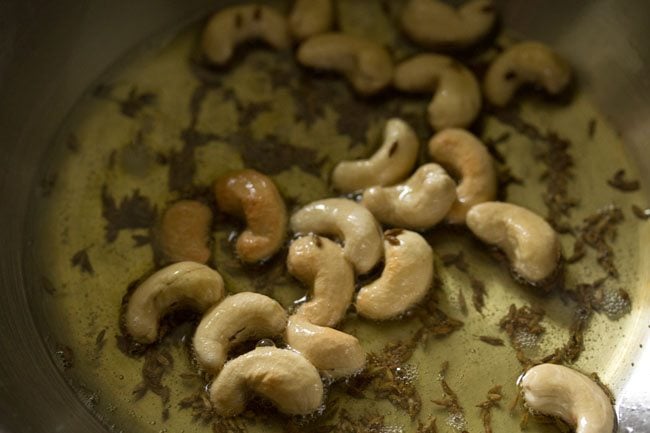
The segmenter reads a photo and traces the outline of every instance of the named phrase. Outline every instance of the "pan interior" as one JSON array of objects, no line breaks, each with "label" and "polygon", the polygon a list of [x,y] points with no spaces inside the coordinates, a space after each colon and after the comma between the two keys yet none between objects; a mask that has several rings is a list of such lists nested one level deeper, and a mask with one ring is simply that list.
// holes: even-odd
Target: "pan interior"
[{"label": "pan interior", "polygon": [[[425,144],[431,133],[426,122],[427,97],[408,97],[392,93],[369,99],[357,98],[342,79],[301,69],[288,52],[278,53],[257,46],[245,47],[229,67],[219,71],[203,69],[194,62],[198,23],[155,48],[128,56],[80,100],[63,127],[43,168],[45,177],[33,207],[33,252],[46,289],[32,297],[42,334],[66,378],[84,402],[110,428],[127,431],[211,431],[213,420],[202,422],[200,408],[183,407],[205,384],[196,376],[188,346],[194,324],[190,321],[170,332],[152,352],[152,367],[161,387],[142,390],[144,359],[128,357],[118,349],[119,309],[128,285],[154,270],[154,254],[151,246],[152,224],[169,203],[179,198],[209,197],[212,180],[230,170],[250,167],[272,176],[292,211],[314,200],[335,195],[327,179],[338,161],[369,156],[379,144],[385,120],[395,116],[409,121]],[[526,356],[538,359],[567,344],[578,309],[568,293],[609,275],[590,246],[582,259],[566,266],[565,290],[545,296],[514,281],[506,267],[464,231],[442,226],[425,234],[435,250],[438,284],[432,290],[435,306],[425,312],[439,324],[425,343],[417,343],[410,358],[387,369],[394,376],[384,384],[399,391],[364,389],[367,398],[354,398],[355,381],[331,386],[325,416],[315,420],[288,420],[263,411],[263,416],[247,416],[219,427],[228,431],[283,431],[290,422],[308,431],[312,424],[370,426],[381,432],[414,431],[436,418],[440,431],[482,431],[481,404],[495,385],[502,385],[503,399],[491,412],[494,431],[516,431],[524,412],[519,405],[509,410],[518,393],[514,382],[523,370],[511,342],[499,324],[512,305],[541,307],[545,332],[538,336],[521,330],[512,338]],[[644,205],[642,191],[622,192],[606,183],[621,168],[631,180],[638,175],[616,131],[581,92],[576,92],[570,102],[555,102],[528,94],[516,110],[486,113],[475,131],[503,157],[515,181],[502,188],[508,200],[549,216],[549,192],[576,205],[557,220],[574,228],[576,235],[562,234],[565,256],[570,256],[586,219],[600,211],[624,215],[606,236],[618,277],[609,276],[597,291],[602,300],[584,332],[584,349],[574,366],[586,372],[595,372],[616,391],[624,379],[641,337],[641,311],[649,295],[640,263],[647,263],[648,224],[635,217],[630,208]],[[263,266],[243,268],[233,254],[230,240],[239,227],[234,221],[219,217],[213,231],[213,265],[223,274],[229,292],[255,291],[270,295],[289,308],[306,291],[285,272],[284,253]],[[400,60],[415,50],[399,34],[392,21],[398,10],[364,2],[343,1],[339,3],[340,29],[373,38],[389,46]],[[357,336],[369,353],[384,354],[387,345],[406,345],[423,325],[416,315],[379,324],[350,316],[341,329]],[[443,391],[440,371],[447,361],[446,383],[457,394],[458,408],[440,406],[452,396]],[[556,431],[545,419],[530,419],[528,432]],[[476,285],[485,287],[485,305],[480,309]],[[505,346],[488,344],[481,336],[502,339]],[[624,289],[632,299],[631,309],[619,290]],[[451,258],[460,251],[466,267]],[[442,336],[457,320],[459,329]],[[481,57],[471,57],[479,69]],[[419,163],[429,160],[423,151]]]}]

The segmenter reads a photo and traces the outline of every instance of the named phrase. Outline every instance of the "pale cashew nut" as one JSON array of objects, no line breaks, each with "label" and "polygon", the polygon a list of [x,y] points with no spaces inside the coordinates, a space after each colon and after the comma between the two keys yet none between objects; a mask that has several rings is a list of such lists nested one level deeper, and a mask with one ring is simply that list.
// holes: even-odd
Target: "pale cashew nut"
[{"label": "pale cashew nut", "polygon": [[203,53],[209,62],[222,66],[230,60],[237,45],[247,40],[262,40],[275,49],[285,49],[290,47],[291,41],[285,17],[269,6],[251,4],[226,8],[214,14],[208,22],[203,31],[201,45]]},{"label": "pale cashew nut", "polygon": [[384,129],[384,141],[381,147],[369,159],[353,161],[342,161],[335,168],[332,174],[332,182],[335,188],[342,192],[347,193],[377,185],[383,186],[393,184],[405,178],[409,173],[418,158],[419,142],[412,128],[405,122],[396,118],[388,120]]},{"label": "pale cashew nut", "polygon": [[209,397],[217,414],[223,416],[234,416],[244,411],[251,392],[258,394],[269,400],[282,412],[289,415],[307,415],[317,410],[322,405],[324,392],[321,378],[315,367],[300,354],[291,350],[268,347],[259,347],[254,350],[227,362],[220,373],[210,386]]},{"label": "pale cashew nut", "polygon": [[364,369],[366,362],[366,352],[360,344],[358,339],[353,336],[329,327],[315,325],[302,318],[291,316],[285,332],[285,341],[290,347],[299,352],[308,360],[323,374],[332,379],[337,379],[353,375]]},{"label": "pale cashew nut", "polygon": [[366,95],[377,93],[390,84],[393,74],[393,61],[388,51],[379,44],[360,37],[341,33],[327,33],[311,37],[302,43],[297,52],[298,60],[302,65],[317,69],[337,71],[345,76],[351,83],[355,90],[361,94]]},{"label": "pale cashew nut", "polygon": [[497,177],[493,159],[485,146],[479,139],[469,132],[459,129],[447,129],[433,136],[428,144],[430,156],[438,163],[444,166],[448,171],[458,174],[460,181],[456,189],[457,199],[446,217],[447,221],[453,224],[463,224],[470,208],[479,203],[494,200],[497,192]]},{"label": "pale cashew nut", "polygon": [[276,186],[270,178],[254,170],[244,169],[225,176],[217,180],[214,187],[215,195],[218,207],[223,211],[229,214],[245,218],[247,227],[239,236],[236,243],[236,250],[239,258],[245,262],[258,262],[269,258],[281,248],[286,238],[287,217],[286,206]]},{"label": "pale cashew nut", "polygon": [[531,411],[554,417],[560,418],[575,429],[575,433],[613,433],[615,425],[615,414],[608,396],[595,382],[585,375],[565,366],[550,364],[542,364],[533,367],[526,372],[521,379],[519,385],[522,389],[525,404]]},{"label": "pale cashew nut", "polygon": [[206,313],[197,328],[193,338],[193,345],[197,360],[203,369],[214,374],[218,373],[226,361],[229,349],[236,344],[255,338],[271,337],[281,335],[285,329],[287,322],[287,315],[283,307],[273,299],[257,293],[249,292],[242,292],[226,298]]},{"label": "pale cashew nut", "polygon": [[445,217],[456,199],[456,184],[443,168],[437,164],[428,163],[422,166],[404,183],[389,187],[373,187],[364,191],[361,202],[380,222],[394,226],[417,230],[423,230],[432,227]]},{"label": "pale cashew nut", "polygon": [[292,34],[297,39],[302,40],[327,31],[332,27],[334,16],[334,8],[332,0],[296,0],[289,18],[289,23]]},{"label": "pale cashew nut", "polygon": [[386,232],[384,237],[385,261],[385,266],[380,278],[361,288],[357,295],[355,304],[358,315],[374,320],[397,319],[425,297],[432,283],[434,270],[433,263],[433,250],[424,238],[417,233],[400,229],[393,229]]},{"label": "pale cashew nut", "polygon": [[496,10],[492,0],[474,0],[468,1],[457,9],[441,1],[435,0],[410,0],[404,8],[401,18],[402,29],[410,39],[423,46],[433,49],[459,49],[466,48],[478,42],[486,36],[493,29],[496,19]]},{"label": "pale cashew nut", "polygon": [[201,202],[192,200],[181,200],[171,205],[165,212],[162,218],[159,229],[159,241],[162,252],[168,262],[191,261],[205,264],[209,259],[211,252],[208,246],[213,215],[211,209]]},{"label": "pale cashew nut", "polygon": [[466,217],[466,223],[468,227],[478,238],[487,243],[498,247],[506,254],[516,275],[521,277],[531,283],[542,283],[554,274],[560,261],[561,251],[558,235],[553,229],[542,217],[527,209],[513,204],[498,202],[485,202],[472,207]]},{"label": "pale cashew nut", "polygon": [[428,107],[428,117],[430,125],[436,130],[452,127],[466,127],[472,124],[480,111],[482,98],[480,86],[474,74],[467,68],[453,58],[435,54],[420,54],[402,62],[396,66],[393,82],[396,88],[402,91],[415,93],[434,92],[433,97]]},{"label": "pale cashew nut", "polygon": [[298,234],[306,234],[310,233],[334,235],[340,238],[344,245],[344,257],[352,263],[357,273],[364,274],[368,272],[378,263],[382,256],[382,231],[374,217],[366,208],[351,200],[339,198],[331,198],[310,203],[298,211],[291,217],[290,224],[292,230]]},{"label": "pale cashew nut", "polygon": [[137,287],[130,296],[124,317],[125,328],[129,335],[137,342],[147,344],[155,342],[158,336],[160,319],[170,310],[188,307],[198,312],[203,312],[221,300],[224,295],[224,283],[220,273],[202,264],[191,262],[179,262],[166,267],[153,274]]},{"label": "pale cashew nut", "polygon": [[299,306],[294,316],[302,317],[319,326],[335,326],[345,315],[352,301],[354,290],[354,273],[351,263],[345,258],[343,249],[337,244],[325,238],[315,235],[301,237],[293,241],[289,249],[287,260],[287,267],[290,274],[311,288],[311,299]]},{"label": "pale cashew nut", "polygon": [[554,51],[543,43],[529,41],[519,43],[507,49],[496,58],[490,65],[484,78],[484,88],[485,96],[491,104],[500,107],[507,105],[522,84],[530,83],[542,87],[550,94],[556,95],[562,92],[570,84],[572,73],[569,64]]}]

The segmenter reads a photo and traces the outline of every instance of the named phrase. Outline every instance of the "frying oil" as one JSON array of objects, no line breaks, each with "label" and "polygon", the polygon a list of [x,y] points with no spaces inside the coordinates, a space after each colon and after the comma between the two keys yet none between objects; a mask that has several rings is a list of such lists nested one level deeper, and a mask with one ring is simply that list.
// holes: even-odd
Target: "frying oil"
[{"label": "frying oil", "polygon": [[[188,347],[194,325],[191,321],[170,332],[160,344],[173,361],[163,368],[161,383],[170,389],[169,400],[141,389],[143,359],[126,356],[118,347],[120,305],[129,285],[155,269],[150,229],[166,206],[178,198],[207,197],[213,180],[231,170],[250,167],[272,176],[292,211],[308,202],[335,195],[327,182],[332,169],[340,160],[368,157],[380,143],[385,120],[396,115],[413,125],[424,147],[431,133],[426,123],[427,97],[407,97],[393,93],[361,100],[338,77],[311,73],[298,67],[289,52],[279,53],[257,47],[246,47],[227,68],[217,71],[204,69],[194,60],[200,25],[191,26],[155,50],[139,53],[105,76],[74,108],[43,171],[56,174],[56,181],[44,190],[34,206],[38,268],[48,289],[35,301],[44,313],[36,319],[60,369],[83,401],[108,427],[118,431],[159,432],[209,432],[212,425],[193,418],[191,410],[179,406],[184,399],[200,392],[203,382],[191,374],[196,371]],[[516,380],[523,369],[499,323],[510,307],[532,305],[544,308],[543,335],[518,333],[515,338],[531,357],[546,355],[567,341],[573,310],[572,302],[557,294],[545,296],[514,281],[506,268],[485,249],[460,230],[441,227],[426,235],[436,254],[438,308],[464,324],[458,331],[417,346],[411,358],[396,371],[420,393],[422,409],[412,416],[383,399],[361,399],[348,396],[340,384],[329,387],[329,401],[344,409],[351,419],[382,419],[373,432],[413,432],[436,417],[439,432],[484,431],[478,405],[494,385],[502,385],[503,401],[491,411],[493,431],[517,431],[523,412],[519,405],[509,410],[517,395]],[[616,292],[622,287],[632,295],[632,311],[614,322],[602,314],[595,314],[585,335],[585,349],[575,366],[586,372],[597,371],[603,381],[615,387],[624,376],[638,330],[634,325],[636,308],[644,302],[639,271],[648,230],[630,211],[631,204],[644,204],[640,192],[622,193],[605,183],[619,168],[633,179],[637,171],[626,157],[618,134],[582,94],[576,94],[569,105],[527,96],[519,109],[519,117],[544,133],[551,130],[572,143],[567,152],[573,159],[568,194],[579,199],[568,220],[577,227],[585,217],[611,204],[622,208],[625,218],[611,242],[620,277],[604,282],[605,303],[618,316],[628,307]],[[546,215],[547,209],[542,197],[549,178],[542,158],[548,144],[528,137],[494,115],[486,114],[480,126],[480,137],[493,143],[518,182],[506,186],[507,200]],[[270,295],[289,308],[306,290],[286,273],[283,253],[261,267],[242,267],[233,254],[231,239],[239,225],[219,216],[213,230],[213,256],[210,263],[223,274],[229,292],[254,291]],[[413,52],[391,23],[396,12],[379,7],[379,2],[339,1],[341,30],[367,36],[388,45],[399,60]],[[350,315],[341,328],[357,336],[368,352],[380,353],[387,344],[410,340],[420,323],[412,317],[378,324]],[[588,249],[584,259],[566,266],[566,287],[596,281],[607,273],[597,264],[594,251]],[[485,305],[480,312],[473,306],[469,275],[452,266],[444,266],[442,258],[462,251],[471,275],[485,285]],[[248,431],[281,431],[287,420],[267,415],[263,420],[249,415],[241,421]],[[456,394],[461,410],[448,410],[432,401],[446,399],[441,383],[441,366],[447,360],[449,366],[444,378]],[[527,432],[553,432],[555,427],[531,419]],[[563,234],[565,256],[572,255],[573,237]],[[479,339],[483,337],[501,338],[506,345],[490,345]],[[423,151],[420,163],[429,160]]]}]

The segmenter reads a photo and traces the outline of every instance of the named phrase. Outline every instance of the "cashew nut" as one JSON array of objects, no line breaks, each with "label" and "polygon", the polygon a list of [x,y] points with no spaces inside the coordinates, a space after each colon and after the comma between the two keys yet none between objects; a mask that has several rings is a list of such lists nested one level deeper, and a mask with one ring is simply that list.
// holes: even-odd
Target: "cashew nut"
[{"label": "cashew nut", "polygon": [[198,361],[205,370],[211,373],[218,373],[224,364],[231,346],[254,338],[271,337],[282,334],[287,324],[287,316],[283,307],[276,301],[266,296],[250,292],[243,292],[228,297],[214,307],[204,315],[193,337],[194,350]]},{"label": "cashew nut", "polygon": [[297,39],[302,40],[327,31],[331,28],[334,16],[334,8],[331,0],[296,0],[289,18],[289,23],[292,34]]},{"label": "cashew nut", "polygon": [[224,284],[221,275],[216,271],[202,264],[191,262],[179,262],[166,267],[153,274],[137,287],[129,298],[124,320],[125,329],[135,341],[146,344],[155,342],[157,338],[160,320],[168,311],[182,307],[189,307],[201,313],[221,300],[224,295]]},{"label": "cashew nut", "polygon": [[225,176],[216,181],[214,188],[217,204],[222,211],[246,219],[247,227],[240,235],[236,243],[236,250],[239,258],[245,262],[255,262],[267,259],[277,252],[283,245],[286,235],[287,216],[285,203],[273,182],[270,178],[254,170],[244,169]]},{"label": "cashew nut", "polygon": [[466,215],[466,224],[473,233],[484,242],[494,245],[501,249],[507,256],[515,273],[519,276],[531,283],[541,283],[552,275],[558,266],[561,252],[558,236],[551,226],[540,216],[529,210],[513,204],[498,202],[486,202],[473,206]]},{"label": "cashew nut", "polygon": [[370,95],[378,92],[390,84],[393,74],[393,63],[390,55],[386,49],[377,43],[356,36],[340,33],[326,33],[311,37],[301,44],[297,52],[298,60],[302,65],[318,69],[337,71],[342,74],[349,80],[356,91],[364,95]]},{"label": "cashew nut", "polygon": [[259,347],[254,350],[227,362],[220,373],[210,386],[209,397],[217,414],[224,416],[234,416],[244,411],[248,399],[251,391],[271,401],[281,412],[291,415],[306,415],[315,411],[321,406],[324,394],[322,381],[316,368],[300,354],[291,350],[268,347]]},{"label": "cashew nut", "polygon": [[246,5],[229,7],[218,12],[211,17],[203,31],[201,44],[203,53],[209,62],[222,66],[230,60],[237,45],[247,40],[262,40],[275,49],[284,49],[290,47],[291,42],[285,17],[270,7],[262,5]]},{"label": "cashew nut", "polygon": [[314,324],[321,326],[335,326],[344,317],[353,297],[354,291],[354,273],[351,263],[345,258],[343,249],[334,242],[316,235],[301,237],[293,241],[289,249],[287,260],[287,267],[290,274],[312,288],[311,300],[299,306],[295,313],[296,316],[305,318]]},{"label": "cashew nut", "polygon": [[335,168],[332,175],[332,181],[335,188],[345,193],[354,191],[377,185],[383,186],[393,184],[405,178],[409,173],[416,161],[419,148],[419,143],[414,131],[407,123],[397,118],[389,119],[384,129],[384,142],[370,159],[353,161],[342,161]]},{"label": "cashew nut", "polygon": [[310,203],[302,208],[291,217],[290,224],[293,231],[298,234],[306,234],[311,233],[336,235],[343,241],[344,247],[344,257],[352,263],[357,273],[364,274],[370,271],[380,260],[383,252],[382,247],[382,231],[372,214],[364,207],[351,200],[339,198],[331,198]]},{"label": "cashew nut", "polygon": [[532,411],[559,418],[574,428],[576,433],[613,433],[615,424],[615,414],[609,399],[603,390],[592,380],[586,376],[570,368],[553,364],[542,364],[531,368],[523,376],[519,384],[523,391],[523,396],[527,407]]},{"label": "cashew nut", "polygon": [[357,312],[364,317],[375,320],[384,320],[397,318],[423,299],[431,286],[434,271],[433,262],[433,250],[423,237],[417,233],[400,229],[394,229],[385,232],[384,242],[385,256],[385,266],[380,278],[361,288],[357,295],[355,304]]},{"label": "cashew nut", "polygon": [[484,144],[472,134],[464,130],[458,129],[447,129],[436,134],[429,142],[429,153],[432,158],[451,172],[459,174],[460,182],[456,189],[457,199],[446,217],[447,221],[454,224],[461,224],[465,222],[466,215],[470,208],[479,203],[494,200],[497,192],[497,181],[495,168],[492,158]]},{"label": "cashew nut", "polygon": [[402,29],[410,39],[423,46],[433,49],[459,49],[469,47],[484,38],[492,29],[496,20],[496,11],[492,0],[470,0],[457,9],[441,1],[435,0],[410,0],[404,9],[401,18]]},{"label": "cashew nut", "polygon": [[417,230],[423,230],[433,226],[443,219],[456,199],[456,184],[438,164],[429,163],[422,166],[404,183],[389,187],[372,187],[364,191],[361,202],[380,222],[397,227],[402,227]]},{"label": "cashew nut", "polygon": [[484,88],[485,96],[491,104],[501,107],[507,105],[522,84],[531,83],[544,88],[549,93],[553,95],[559,94],[567,87],[571,80],[572,71],[568,63],[549,47],[541,43],[529,41],[519,43],[509,48],[502,53],[490,64],[484,79]]},{"label": "cashew nut", "polygon": [[332,379],[336,379],[356,374],[364,368],[366,361],[366,354],[358,339],[353,336],[329,327],[317,326],[302,318],[291,316],[285,332],[285,341],[290,347],[299,352],[317,368],[322,373]]},{"label": "cashew nut", "polygon": [[430,125],[436,130],[452,127],[466,127],[472,124],[479,112],[482,98],[480,86],[473,73],[459,62],[450,57],[434,54],[421,54],[404,61],[396,66],[393,82],[396,88],[402,91],[419,93],[426,92],[434,92],[433,97],[428,107],[428,116]]},{"label": "cashew nut", "polygon": [[191,200],[181,200],[171,205],[165,212],[162,218],[159,230],[160,246],[165,257],[169,262],[192,261],[205,264],[211,255],[208,245],[213,214],[209,207],[197,201]]}]

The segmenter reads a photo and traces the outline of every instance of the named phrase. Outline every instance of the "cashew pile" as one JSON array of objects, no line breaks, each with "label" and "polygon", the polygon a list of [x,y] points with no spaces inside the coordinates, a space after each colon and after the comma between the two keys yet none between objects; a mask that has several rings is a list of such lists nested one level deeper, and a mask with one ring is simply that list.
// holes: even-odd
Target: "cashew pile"
[{"label": "cashew pile", "polygon": [[206,205],[196,200],[181,200],[171,205],[165,212],[162,218],[159,229],[159,240],[161,248],[166,260],[170,262],[191,261],[206,264],[211,254],[209,247],[210,229],[213,217],[211,209]]},{"label": "cashew pile", "polygon": [[340,33],[326,33],[309,38],[300,45],[297,54],[298,61],[303,65],[311,68],[336,71],[344,75],[350,82],[355,90],[361,94],[368,95],[379,92],[390,84],[393,76],[393,62],[390,54],[384,47],[372,41],[356,36]]},{"label": "cashew pile", "polygon": [[414,93],[433,92],[433,97],[428,107],[428,114],[429,122],[434,130],[439,130],[452,127],[467,127],[472,124],[479,113],[482,99],[480,86],[473,73],[459,62],[450,57],[434,54],[420,54],[402,62],[396,66],[393,82],[397,89],[406,92]]},{"label": "cashew pile", "polygon": [[327,32],[332,26],[334,18],[334,9],[333,0],[296,0],[289,18],[289,24],[292,35],[299,40],[303,40],[318,34]]},{"label": "cashew pile", "polygon": [[531,368],[522,377],[519,384],[521,388],[526,406],[534,413],[539,413],[561,419],[574,428],[576,433],[613,433],[615,425],[615,414],[609,398],[601,388],[590,378],[570,368],[553,364],[542,364]]},{"label": "cashew pile", "polygon": [[549,47],[539,42],[528,41],[519,43],[507,49],[496,58],[490,65],[484,79],[484,88],[485,96],[491,104],[499,107],[507,105],[511,100],[521,85],[528,83],[543,87],[551,95],[556,95],[564,91],[571,81],[571,69],[567,62]]},{"label": "cashew pile", "polygon": [[460,129],[447,129],[433,136],[429,142],[428,147],[429,153],[433,160],[442,165],[449,171],[458,175],[460,181],[456,189],[457,198],[446,217],[448,222],[454,224],[463,224],[470,208],[479,203],[494,200],[497,192],[497,177],[494,162],[485,145],[471,133]]},{"label": "cashew pile", "polygon": [[384,238],[385,266],[380,278],[360,289],[357,295],[355,303],[356,309],[361,316],[375,320],[382,320],[398,318],[425,297],[432,283],[434,270],[433,263],[433,251],[425,239],[417,233],[398,229],[386,231]]},{"label": "cashew pile", "polygon": [[384,129],[384,140],[382,145],[369,159],[353,161],[342,161],[335,168],[332,174],[332,184],[338,190],[344,193],[356,191],[377,185],[383,186],[393,184],[407,177],[416,162],[419,149],[419,142],[413,130],[407,123],[400,119],[393,118],[388,120]]},{"label": "cashew pile", "polygon": [[181,308],[189,308],[202,313],[224,297],[224,283],[220,273],[202,264],[191,262],[181,262],[166,267],[153,274],[137,287],[129,298],[124,318],[124,325],[127,332],[136,342],[148,344],[157,340],[160,319],[171,310]]},{"label": "cashew pile", "polygon": [[236,216],[245,218],[247,226],[237,239],[236,246],[236,252],[242,261],[252,263],[261,261],[269,258],[277,252],[282,246],[286,237],[287,216],[284,202],[273,181],[266,176],[254,170],[245,169],[225,176],[217,180],[214,187],[215,195],[218,207],[224,212]]},{"label": "cashew pile", "polygon": [[443,168],[436,164],[430,163],[422,166],[404,183],[389,187],[372,187],[364,191],[361,203],[381,222],[392,226],[420,230],[431,228],[443,219],[448,213],[456,199],[456,184]]},{"label": "cashew pile", "polygon": [[401,18],[402,29],[411,40],[427,48],[436,49],[463,49],[475,44],[488,35],[496,22],[496,9],[492,0],[470,0],[457,9],[440,0],[410,0],[404,9]]},{"label": "cashew pile", "polygon": [[542,217],[527,209],[513,204],[498,202],[485,202],[472,207],[466,217],[466,223],[468,227],[478,238],[487,243],[498,247],[506,254],[516,275],[533,284],[541,284],[553,276],[560,262],[561,254],[560,242],[557,234],[553,229]]},{"label": "cashew pile", "polygon": [[[212,378],[208,393],[215,412],[222,417],[242,414],[253,393],[262,396],[287,415],[309,415],[323,406],[325,391],[322,377],[335,380],[351,376],[365,369],[366,353],[358,338],[338,330],[353,303],[358,316],[375,321],[399,319],[425,298],[434,279],[434,253],[426,238],[414,231],[426,231],[445,219],[449,224],[465,224],[475,236],[505,252],[515,276],[540,287],[557,275],[562,260],[559,236],[542,217],[518,205],[496,202],[497,178],[494,162],[484,143],[466,129],[475,122],[482,107],[481,89],[474,74],[456,59],[435,53],[418,54],[394,67],[390,51],[374,41],[347,34],[330,32],[336,18],[333,0],[296,0],[288,19],[269,6],[251,5],[228,7],[212,16],[204,29],[200,45],[208,63],[226,65],[241,42],[258,39],[279,50],[290,47],[292,37],[301,42],[296,54],[299,63],[310,68],[334,71],[344,75],[358,94],[373,95],[391,85],[403,92],[434,93],[428,108],[428,122],[436,133],[428,140],[428,153],[434,162],[416,167],[420,149],[418,135],[405,121],[393,117],[386,122],[382,144],[369,159],[341,161],[332,171],[332,187],[342,194],[361,192],[358,201],[338,196],[308,203],[288,218],[285,202],[270,177],[249,168],[218,178],[214,184],[215,209],[194,200],[177,200],[163,214],[157,234],[166,261],[177,262],[155,272],[130,294],[122,319],[125,332],[138,344],[153,344],[159,337],[161,319],[172,310],[189,307],[203,315],[191,341],[198,366]],[[306,300],[288,311],[274,299],[251,291],[227,295],[221,274],[207,266],[214,209],[245,221],[235,247],[238,258],[247,264],[266,261],[286,246],[287,225],[295,235],[288,247],[286,267],[290,275],[309,288]],[[529,410],[564,419],[580,433],[612,433],[616,419],[609,399],[593,381],[570,368],[545,363],[529,369],[519,382]],[[416,43],[435,49],[464,49],[482,41],[494,27],[496,14],[492,0],[469,0],[457,9],[437,0],[409,0],[401,15],[402,30]],[[547,46],[536,42],[523,42],[505,50],[492,62],[484,78],[483,91],[490,105],[507,106],[521,85],[532,82],[554,95],[564,90],[572,79],[569,65]],[[358,283],[357,278],[374,270],[382,273],[370,283]],[[257,347],[239,356],[233,355],[250,346],[257,341]],[[384,232],[381,223],[392,228]]]},{"label": "cashew pile", "polygon": [[290,47],[291,41],[286,18],[272,8],[262,5],[243,5],[226,8],[212,16],[203,30],[201,45],[202,51],[207,61],[217,65],[224,65],[231,59],[237,45],[249,40],[261,40],[276,49],[285,49]]}]

